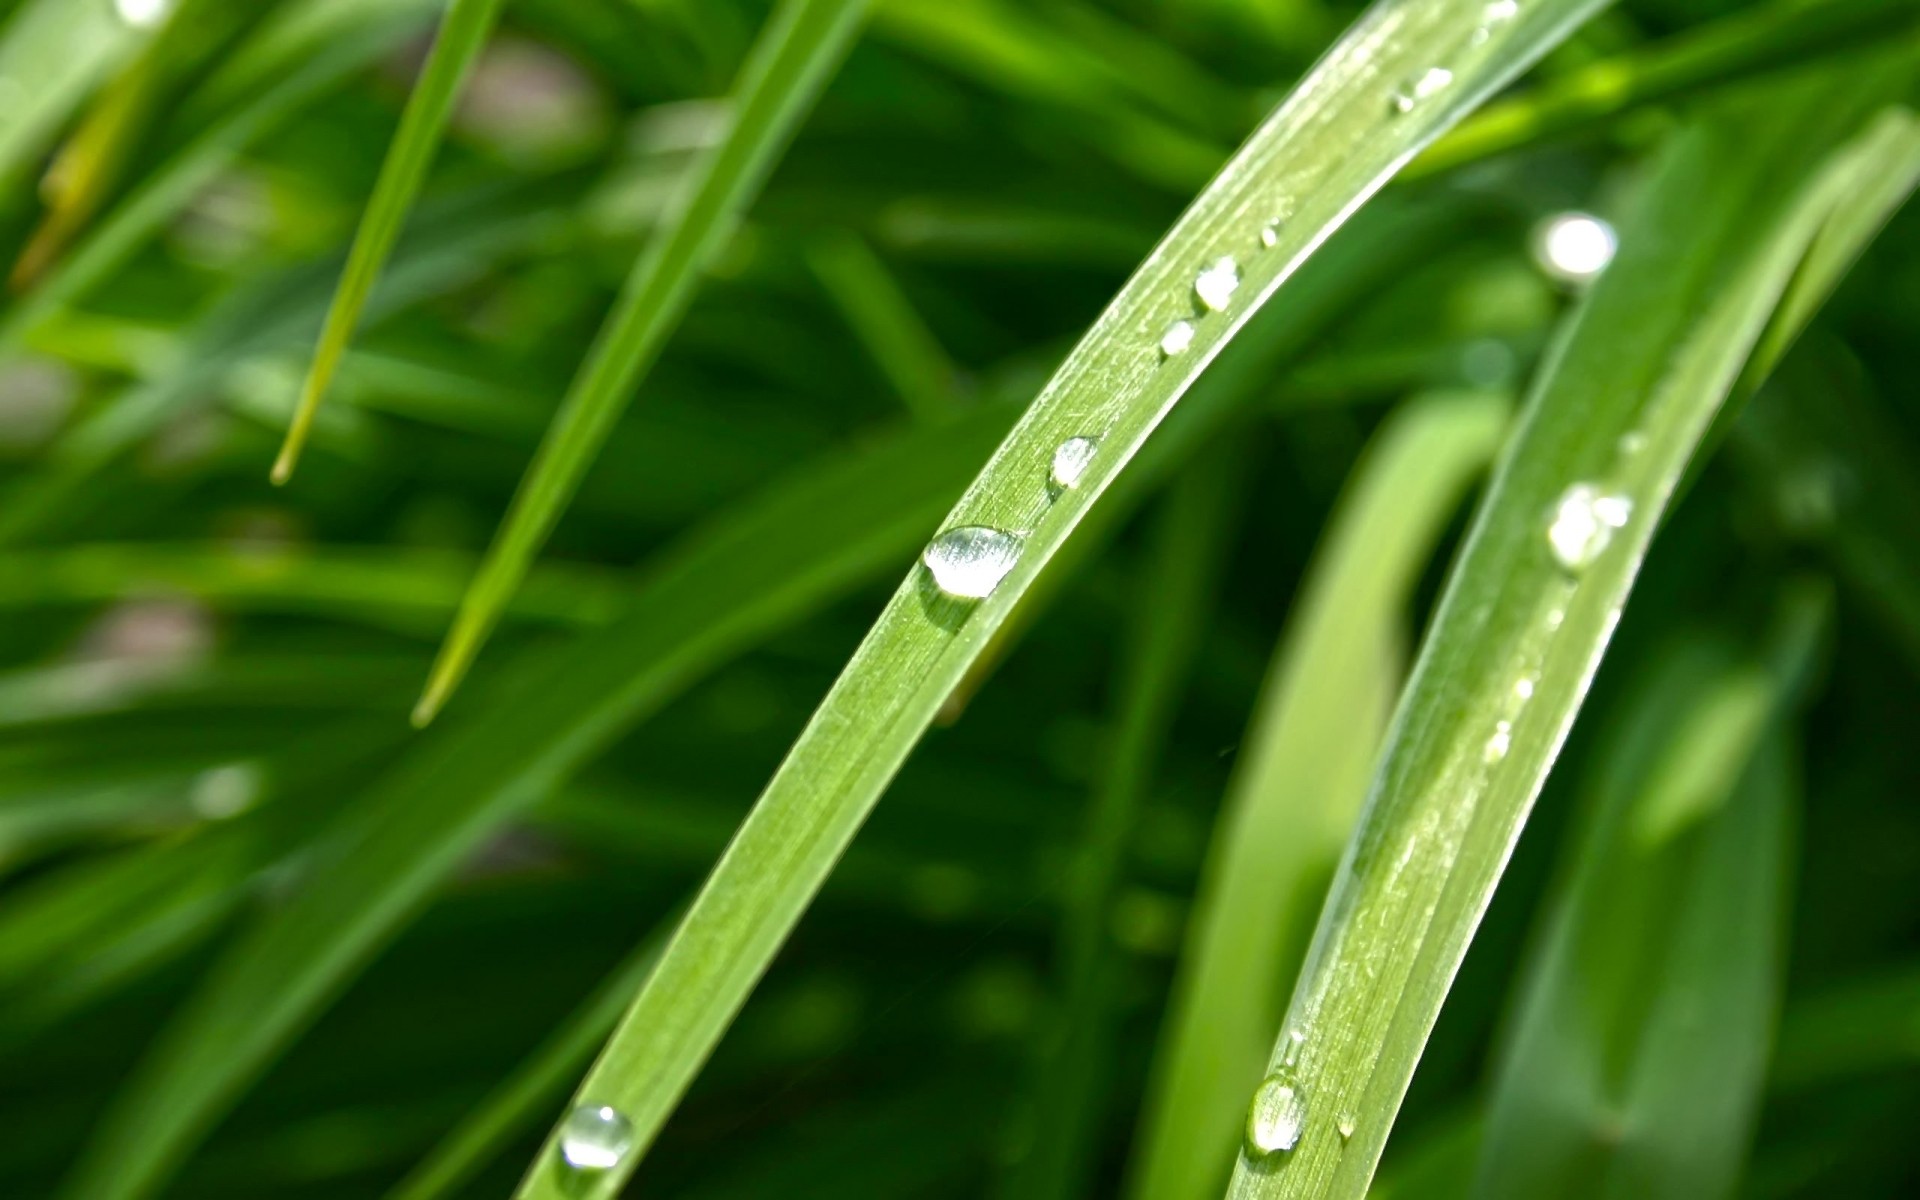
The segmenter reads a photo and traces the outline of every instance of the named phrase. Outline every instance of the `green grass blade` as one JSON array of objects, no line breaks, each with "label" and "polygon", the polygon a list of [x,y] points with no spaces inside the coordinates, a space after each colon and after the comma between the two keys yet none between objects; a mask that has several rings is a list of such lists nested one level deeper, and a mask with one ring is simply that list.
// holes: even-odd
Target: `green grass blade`
[{"label": "green grass blade", "polygon": [[1840,983],[1788,1007],[1782,1022],[1772,1081],[1776,1090],[1791,1092],[1843,1082],[1852,1077],[1905,1069],[1920,1061],[1920,969],[1906,967]]},{"label": "green grass blade", "polygon": [[1543,917],[1539,957],[1521,980],[1510,1035],[1497,1066],[1476,1187],[1480,1197],[1716,1197],[1730,1194],[1738,1178],[1765,1076],[1784,965],[1789,864],[1787,837],[1793,787],[1780,728],[1795,706],[1826,618],[1826,593],[1809,589],[1789,597],[1766,655],[1740,655],[1724,641],[1691,640],[1663,656],[1622,703],[1622,718],[1600,749],[1586,823],[1571,842],[1560,896]]},{"label": "green grass blade", "polygon": [[879,257],[856,234],[844,233],[820,238],[808,249],[808,259],[813,271],[906,406],[920,420],[938,420],[952,415],[956,406],[957,369]]},{"label": "green grass blade", "polygon": [[699,274],[722,245],[851,45],[866,7],[866,0],[783,0],[743,68],[734,96],[735,114],[728,134],[691,173],[686,188],[649,243],[581,369],[519,489],[453,625],[413,717],[422,726],[438,712],[473,661],[507,600],[568,504],[593,459],[690,302]]},{"label": "green grass blade", "polygon": [[621,621],[499,685],[490,704],[430,735],[359,798],[330,835],[332,869],[313,872],[308,885],[269,914],[229,954],[162,1035],[77,1164],[66,1194],[76,1200],[128,1200],[155,1192],[220,1116],[469,852],[627,725],[664,704],[721,661],[896,564],[1004,431],[1010,413],[988,408],[785,480],[699,531],[659,563]]},{"label": "green grass blade", "polygon": [[1414,400],[1383,428],[1340,502],[1275,656],[1222,810],[1201,882],[1157,1062],[1130,1194],[1156,1200],[1199,1200],[1216,1195],[1232,1164],[1248,1096],[1257,1082],[1266,1049],[1311,927],[1312,916],[1360,806],[1400,680],[1410,591],[1468,485],[1489,464],[1506,428],[1510,405],[1501,397],[1459,393]]},{"label": "green grass blade", "polygon": [[153,33],[151,28],[138,28],[119,18],[112,3],[76,3],[71,0],[32,0],[15,11],[0,32],[0,184],[15,187],[19,176],[104,78]]},{"label": "green grass blade", "polygon": [[1125,965],[1112,942],[1114,904],[1123,887],[1138,824],[1207,624],[1245,491],[1246,459],[1222,450],[1190,466],[1163,505],[1135,611],[1134,633],[1121,653],[1114,739],[1087,814],[1056,943],[1059,1001],[1049,1045],[1041,1053],[1031,1099],[1035,1122],[1028,1152],[1011,1167],[1000,1194],[1019,1200],[1063,1199],[1088,1193],[1091,1160],[1110,1105],[1112,1062]]},{"label": "green grass blade", "polygon": [[342,277],[327,315],[292,421],[271,472],[275,484],[289,481],[318,409],[357,326],[364,305],[423,184],[459,91],[497,21],[502,0],[450,0],[432,47],[409,99],[351,248]]},{"label": "green grass blade", "polygon": [[[914,743],[1032,581],[1197,376],[1280,283],[1414,152],[1524,67],[1595,5],[1535,3],[1480,38],[1482,5],[1442,1],[1378,5],[1338,44],[1189,209],[1077,347],[948,518],[948,526],[985,526],[1026,535],[1012,571],[976,606],[941,596],[919,568],[909,574],[772,780],[580,1093],[580,1102],[616,1106],[632,1120],[636,1152],[578,1187],[586,1197],[617,1192]],[[1225,312],[1208,316],[1196,309],[1195,278],[1227,254],[1240,263],[1241,281]],[[1100,445],[1078,487],[1051,493],[1046,484],[1053,453],[1068,438],[1097,436]],[[550,1141],[520,1189],[524,1198],[570,1195],[577,1184],[562,1177],[557,1145]],[[1191,322],[1192,343],[1163,356],[1160,343],[1175,322]],[[1444,82],[1435,75],[1437,55],[1454,64]]]},{"label": "green grass blade", "polygon": [[1304,1124],[1293,1152],[1241,1158],[1229,1194],[1235,1197],[1357,1197],[1365,1191],[1435,1017],[1531,804],[1580,703],[1670,495],[1726,395],[1734,385],[1821,224],[1858,183],[1863,165],[1839,150],[1897,90],[1910,63],[1892,54],[1878,62],[1744,99],[1693,127],[1669,155],[1622,240],[1621,254],[1593,288],[1536,388],[1452,577],[1399,712],[1371,797],[1330,895],[1270,1066],[1305,1104]]}]

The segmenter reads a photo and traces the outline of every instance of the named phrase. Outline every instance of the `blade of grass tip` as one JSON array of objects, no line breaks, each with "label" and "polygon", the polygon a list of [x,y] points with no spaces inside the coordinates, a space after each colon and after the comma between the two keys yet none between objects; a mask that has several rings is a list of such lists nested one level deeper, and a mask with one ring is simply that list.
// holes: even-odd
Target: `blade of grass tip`
[{"label": "blade of grass tip", "polygon": [[1436,143],[1407,167],[1408,179],[1441,173],[1598,124],[1616,114],[1785,67],[1801,67],[1812,57],[1870,45],[1915,27],[1920,15],[1910,0],[1837,0],[1816,4],[1787,0],[1712,22],[1650,46],[1586,66],[1521,96],[1492,104]]},{"label": "blade of grass tip", "polygon": [[725,660],[887,570],[915,543],[1003,433],[1012,413],[994,407],[808,468],[697,529],[656,563],[621,621],[502,681],[491,704],[424,737],[338,817],[327,835],[325,862],[238,941],[157,1039],[75,1164],[65,1195],[75,1200],[132,1200],[155,1193],[206,1132],[470,852],[633,722],[658,709]]},{"label": "blade of grass tip", "polygon": [[1806,583],[1788,592],[1766,650],[1741,655],[1730,638],[1684,633],[1626,695],[1610,734],[1596,751],[1586,815],[1569,840],[1556,897],[1542,915],[1537,951],[1516,985],[1517,1002],[1495,1069],[1475,1192],[1480,1197],[1716,1197],[1732,1193],[1763,1087],[1784,969],[1789,864],[1788,821],[1793,785],[1782,759],[1784,725],[1803,694],[1831,603],[1825,588]]},{"label": "blade of grass tip", "polygon": [[420,75],[411,92],[352,245],[337,290],[329,309],[289,427],[271,472],[272,482],[281,486],[290,480],[316,413],[357,326],[366,301],[421,188],[463,83],[495,25],[503,0],[450,0]]},{"label": "blade of grass tip", "polygon": [[122,14],[134,6],[107,3],[76,3],[71,0],[32,0],[15,11],[0,32],[0,190],[9,189],[75,110],[111,71],[152,34],[152,27],[165,10],[155,12],[152,19],[133,20]]},{"label": "blade of grass tip", "polygon": [[[952,590],[943,592],[929,567],[910,571],[757,803],[577,1097],[582,1104],[615,1107],[633,1126],[632,1149],[606,1170],[579,1180],[566,1175],[556,1132],[519,1188],[519,1196],[599,1200],[617,1193],[896,770],[1012,607],[1193,381],[1280,283],[1413,153],[1528,64],[1598,5],[1574,2],[1532,4],[1488,30],[1480,3],[1424,0],[1370,9],[1194,203],[1087,334],[956,506],[928,552]],[[1072,472],[1072,487],[1048,488],[1050,465],[1064,442],[1096,438],[1084,470]],[[976,560],[966,547],[994,550]]]},{"label": "blade of grass tip", "polygon": [[1201,878],[1155,1066],[1128,1194],[1155,1200],[1200,1200],[1217,1194],[1231,1167],[1248,1096],[1259,1079],[1264,1054],[1310,931],[1311,917],[1360,806],[1399,683],[1411,591],[1469,485],[1490,463],[1507,426],[1511,403],[1501,395],[1436,394],[1408,402],[1381,429],[1347,487],[1305,577],[1243,744]]},{"label": "blade of grass tip", "polygon": [[909,411],[920,421],[938,421],[956,411],[958,373],[939,342],[880,258],[855,234],[845,232],[818,237],[806,250],[809,266]]},{"label": "blade of grass tip", "polygon": [[1846,196],[1861,165],[1839,148],[1908,77],[1907,47],[1891,55],[1733,101],[1693,127],[1672,147],[1621,243],[1621,254],[1591,289],[1539,382],[1472,528],[1395,719],[1384,760],[1329,897],[1249,1124],[1254,1138],[1236,1166],[1230,1197],[1356,1197],[1364,1193],[1434,1019],[1536,793],[1580,704],[1666,503],[1697,443],[1743,368],[1820,224]]},{"label": "blade of grass tip", "polygon": [[724,243],[739,215],[750,205],[804,117],[852,45],[868,0],[782,0],[743,66],[733,95],[734,119],[725,137],[704,154],[658,227],[601,330],[525,476],[454,621],[412,718],[417,726],[430,723],[469,668],[505,603],[572,497],[601,446],[686,309],[701,271]]},{"label": "blade of grass tip", "polygon": [[388,1200],[436,1200],[456,1193],[538,1118],[589,1061],[654,966],[670,926],[664,924],[647,935],[627,958],[615,967],[587,999],[540,1046],[429,1152],[411,1172],[387,1194]]},{"label": "blade of grass tip", "polygon": [[1120,656],[1114,735],[1082,830],[1056,942],[1058,1003],[1030,1090],[1035,1120],[1027,1150],[1003,1178],[1000,1193],[1015,1200],[1046,1200],[1087,1194],[1090,1163],[1111,1104],[1111,1070],[1125,964],[1113,942],[1115,903],[1123,887],[1142,805],[1151,786],[1207,625],[1244,497],[1250,458],[1242,443],[1202,457],[1187,468],[1161,507],[1130,634]]}]

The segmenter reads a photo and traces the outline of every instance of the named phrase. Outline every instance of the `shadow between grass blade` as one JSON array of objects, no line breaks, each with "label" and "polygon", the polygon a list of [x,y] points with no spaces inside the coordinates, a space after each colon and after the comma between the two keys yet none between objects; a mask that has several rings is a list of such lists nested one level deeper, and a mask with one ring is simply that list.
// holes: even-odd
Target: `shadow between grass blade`
[{"label": "shadow between grass blade", "polygon": [[[632,1148],[606,1169],[580,1178],[567,1171],[556,1131],[522,1182],[521,1198],[603,1198],[617,1193],[915,742],[1022,594],[1191,383],[1281,282],[1411,155],[1524,67],[1597,4],[1529,3],[1490,30],[1481,4],[1441,0],[1382,4],[1370,9],[1199,197],[1083,339],[948,517],[947,527],[982,526],[1014,537],[1017,553],[1004,579],[977,603],[942,594],[924,570],[910,572],[756,805],[578,1096],[578,1103],[618,1108],[633,1128]],[[1074,487],[1048,488],[1054,450],[1071,438],[1097,438],[1099,446]],[[1212,269],[1212,281],[1197,294],[1201,270]]]},{"label": "shadow between grass blade", "polygon": [[574,493],[642,378],[685,312],[701,272],[724,244],[737,218],[752,202],[798,126],[853,43],[867,0],[782,0],[742,69],[735,93],[733,126],[693,171],[632,272],[553,421],[463,602],[412,717],[417,726],[430,722],[458,684]]},{"label": "shadow between grass blade", "polygon": [[1860,157],[1873,135],[1843,151],[1911,74],[1910,48],[1731,100],[1677,139],[1623,239],[1621,254],[1589,294],[1534,392],[1450,581],[1400,710],[1369,800],[1331,892],[1268,1071],[1302,1103],[1301,1133],[1292,1152],[1240,1157],[1228,1195],[1238,1198],[1358,1197],[1364,1194],[1425,1041],[1530,806],[1580,705],[1659,520],[1697,447],[1755,350],[1823,224],[1873,174],[1901,166]]}]

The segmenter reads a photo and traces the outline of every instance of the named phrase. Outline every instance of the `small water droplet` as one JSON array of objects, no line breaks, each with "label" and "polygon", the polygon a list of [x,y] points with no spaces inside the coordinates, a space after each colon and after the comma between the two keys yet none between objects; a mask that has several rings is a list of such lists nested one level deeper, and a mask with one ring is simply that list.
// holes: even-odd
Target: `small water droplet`
[{"label": "small water droplet", "polygon": [[1637,431],[1631,431],[1622,435],[1618,443],[1619,452],[1625,457],[1634,457],[1644,450],[1647,444],[1647,437],[1644,433]]},{"label": "small water droplet", "polygon": [[1159,341],[1159,348],[1163,355],[1171,357],[1184,353],[1192,344],[1195,334],[1195,329],[1191,322],[1184,320],[1175,320],[1165,331]]},{"label": "small water droplet", "polygon": [[1566,212],[1548,219],[1539,226],[1534,235],[1534,257],[1542,271],[1562,284],[1581,285],[1591,281],[1610,264],[1618,248],[1617,236],[1611,225],[1597,217],[1581,212]]},{"label": "small water droplet", "polygon": [[1547,536],[1555,558],[1568,570],[1578,571],[1591,564],[1605,549],[1614,530],[1625,526],[1631,517],[1632,503],[1625,497],[1603,493],[1592,484],[1580,483],[1569,487],[1557,504]]},{"label": "small water droplet", "polygon": [[1547,614],[1546,622],[1549,630],[1558,630],[1563,623],[1566,615],[1563,608],[1556,607]]},{"label": "small water droplet", "polygon": [[1208,310],[1216,312],[1224,311],[1241,281],[1235,260],[1230,257],[1222,257],[1203,269],[1196,277],[1194,291],[1200,301]]},{"label": "small water droplet", "polygon": [[1282,1052],[1281,1065],[1287,1068],[1297,1067],[1306,1040],[1305,1034],[1296,1029],[1289,1029],[1286,1034],[1286,1041]]},{"label": "small water droplet", "polygon": [[1451,70],[1441,67],[1432,67],[1415,77],[1394,93],[1391,103],[1395,111],[1404,114],[1412,112],[1419,102],[1439,93],[1451,84],[1454,77]]},{"label": "small water droplet", "polygon": [[623,1160],[633,1145],[633,1129],[629,1120],[614,1107],[588,1104],[578,1107],[567,1117],[561,1129],[559,1146],[562,1157],[568,1165],[578,1170],[601,1171],[612,1169]]},{"label": "small water droplet", "polygon": [[1337,1130],[1343,1142],[1350,1140],[1357,1127],[1355,1119],[1351,1114],[1343,1114],[1338,1118]]},{"label": "small water droplet", "polygon": [[1291,1080],[1279,1075],[1267,1077],[1255,1094],[1249,1112],[1245,1134],[1248,1151],[1251,1155],[1262,1157],[1293,1150],[1298,1143],[1305,1120],[1305,1104]]},{"label": "small water droplet", "polygon": [[1281,220],[1275,220],[1265,224],[1260,233],[1260,241],[1263,248],[1272,249],[1278,244],[1283,224]]},{"label": "small water droplet", "polygon": [[1531,699],[1534,694],[1536,683],[1535,676],[1527,675],[1519,678],[1513,686],[1513,692],[1518,701],[1523,703]]},{"label": "small water droplet", "polygon": [[121,20],[131,27],[143,29],[154,27],[167,15],[173,4],[173,0],[114,0],[115,11]]},{"label": "small water droplet", "polygon": [[1505,758],[1511,746],[1511,722],[1503,720],[1496,724],[1495,731],[1486,742],[1483,752],[1483,760],[1490,764],[1499,762]]},{"label": "small water droplet", "polygon": [[1021,539],[1017,535],[985,526],[958,526],[942,532],[925,549],[921,558],[940,590],[951,596],[968,599],[981,599],[989,596],[1016,564],[1021,550]]},{"label": "small water droplet", "polygon": [[1473,32],[1471,40],[1473,45],[1482,45],[1490,39],[1494,30],[1509,21],[1518,14],[1520,7],[1518,0],[1492,0],[1483,7],[1480,23]]},{"label": "small water droplet", "polygon": [[1078,486],[1093,458],[1098,446],[1098,439],[1086,436],[1078,436],[1065,440],[1056,448],[1052,457],[1050,472],[1050,482],[1057,488],[1070,490]]}]

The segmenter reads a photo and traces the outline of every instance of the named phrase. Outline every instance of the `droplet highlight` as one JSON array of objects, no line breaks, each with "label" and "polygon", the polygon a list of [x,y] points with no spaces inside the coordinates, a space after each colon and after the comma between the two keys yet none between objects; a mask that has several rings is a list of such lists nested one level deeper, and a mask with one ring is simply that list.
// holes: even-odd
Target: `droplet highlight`
[{"label": "droplet highlight", "polygon": [[585,1171],[605,1171],[616,1167],[633,1148],[634,1136],[631,1122],[614,1107],[588,1104],[578,1107],[568,1116],[561,1129],[559,1147],[562,1158],[573,1169]]},{"label": "droplet highlight", "polygon": [[1592,484],[1582,483],[1571,486],[1561,497],[1548,530],[1548,539],[1554,558],[1569,571],[1579,571],[1590,565],[1606,548],[1614,530],[1624,527],[1631,518],[1632,504],[1626,497],[1604,493]]},{"label": "droplet highlight", "polygon": [[1530,675],[1519,677],[1513,686],[1513,693],[1517,701],[1524,703],[1533,697],[1536,686],[1536,678]]},{"label": "droplet highlight", "polygon": [[1240,283],[1240,275],[1235,260],[1230,257],[1222,257],[1203,269],[1196,278],[1194,285],[1195,294],[1205,308],[1214,312],[1225,311]]},{"label": "droplet highlight", "polygon": [[1613,259],[1618,247],[1616,232],[1606,221],[1586,213],[1568,212],[1551,217],[1540,225],[1534,234],[1534,257],[1542,272],[1560,283],[1574,286],[1586,284],[1603,272]]},{"label": "droplet highlight", "polygon": [[1453,82],[1453,71],[1442,67],[1432,67],[1412,79],[1395,92],[1391,102],[1394,110],[1402,114],[1410,113],[1423,101],[1441,92]]},{"label": "droplet highlight", "polygon": [[1262,247],[1266,249],[1272,249],[1279,243],[1283,222],[1275,220],[1267,223],[1261,230],[1259,236]]},{"label": "droplet highlight", "polygon": [[1195,330],[1191,322],[1184,320],[1177,320],[1170,325],[1163,334],[1159,342],[1159,349],[1164,356],[1169,357],[1180,355],[1190,348],[1194,340]]},{"label": "droplet highlight", "polygon": [[1497,763],[1507,757],[1511,744],[1511,721],[1501,720],[1496,725],[1494,733],[1489,737],[1483,749],[1483,760],[1489,764]]},{"label": "droplet highlight", "polygon": [[959,526],[941,533],[924,550],[922,560],[940,590],[950,596],[966,599],[982,599],[990,595],[1017,563],[1022,545],[1019,535],[984,526]]},{"label": "droplet highlight", "polygon": [[1098,440],[1084,435],[1068,439],[1060,444],[1053,453],[1050,471],[1050,481],[1055,488],[1070,490],[1078,487],[1092,461],[1098,447]]},{"label": "droplet highlight", "polygon": [[1276,1074],[1266,1079],[1255,1093],[1247,1120],[1246,1139],[1248,1152],[1258,1158],[1293,1150],[1299,1141],[1306,1116],[1304,1101],[1291,1081]]}]

